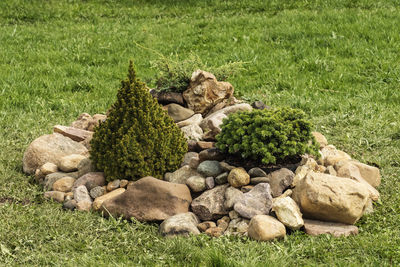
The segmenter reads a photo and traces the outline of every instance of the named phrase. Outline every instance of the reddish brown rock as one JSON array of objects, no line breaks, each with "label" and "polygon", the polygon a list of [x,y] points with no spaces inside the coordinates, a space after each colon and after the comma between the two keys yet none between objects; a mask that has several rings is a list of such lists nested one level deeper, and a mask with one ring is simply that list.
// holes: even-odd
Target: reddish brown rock
[{"label": "reddish brown rock", "polygon": [[72,127],[64,126],[60,125],[56,125],[55,127],[54,125],[53,131],[56,133],[58,133],[70,138],[75,141],[78,142],[84,141],[86,139],[92,137],[93,133],[93,132],[88,131]]},{"label": "reddish brown rock", "polygon": [[123,193],[114,198],[107,200],[103,202],[102,209],[106,215],[109,213],[116,217],[122,216],[126,219],[130,219],[133,217],[140,221],[157,221],[164,220],[171,216],[182,213],[188,212],[189,206],[192,200],[189,189],[186,185],[172,183],[160,180],[153,177],[144,177],[134,183]]},{"label": "reddish brown rock", "polygon": [[310,220],[306,219],[304,221],[304,228],[306,233],[310,235],[317,236],[315,235],[328,234],[337,237],[342,236],[357,235],[358,233],[358,227],[357,227],[353,225],[349,225],[340,223],[326,222],[314,220]]}]

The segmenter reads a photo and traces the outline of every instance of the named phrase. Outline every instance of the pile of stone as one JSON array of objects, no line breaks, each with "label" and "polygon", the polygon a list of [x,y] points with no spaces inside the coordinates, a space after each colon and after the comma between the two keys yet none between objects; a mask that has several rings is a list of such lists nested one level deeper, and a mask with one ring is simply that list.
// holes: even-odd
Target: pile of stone
[{"label": "pile of stone", "polygon": [[107,183],[103,173],[96,171],[90,160],[90,142],[94,127],[106,119],[106,115],[98,114],[91,116],[85,113],[69,126],[55,126],[53,134],[41,136],[32,142],[25,152],[23,162],[24,173],[35,174],[36,180],[45,187],[44,197],[63,203],[65,209],[86,211],[93,210],[102,212],[106,216],[122,217],[142,221],[160,222],[160,234],[168,236],[204,233],[214,237],[225,235],[246,235],[257,240],[269,240],[285,236],[287,231],[302,230],[311,235],[328,234],[336,236],[358,234],[358,228],[354,225],[364,214],[372,212],[373,202],[379,200],[379,192],[375,189],[380,183],[380,173],[378,168],[352,160],[348,154],[329,145],[325,137],[317,132],[312,133],[320,144],[321,157],[317,160],[305,154],[300,162],[273,170],[260,167],[249,168],[245,162],[240,166],[228,162],[226,156],[215,147],[215,137],[221,130],[222,120],[235,111],[267,108],[260,100],[252,104],[241,103],[233,97],[233,88],[229,83],[217,81],[211,73],[196,71],[192,76],[189,88],[182,94],[170,92],[150,91],[185,134],[188,141],[189,152],[184,157],[181,168],[171,173],[166,173],[163,180],[150,177],[144,177],[135,182],[124,180],[117,180]]}]

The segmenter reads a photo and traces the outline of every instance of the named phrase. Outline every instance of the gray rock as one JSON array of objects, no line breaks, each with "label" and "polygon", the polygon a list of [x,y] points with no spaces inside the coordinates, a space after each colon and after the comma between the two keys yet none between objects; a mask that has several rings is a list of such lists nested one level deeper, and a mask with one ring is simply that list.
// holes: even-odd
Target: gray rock
[{"label": "gray rock", "polygon": [[259,110],[268,109],[272,108],[268,106],[261,101],[259,100],[254,102],[253,102],[251,106],[255,109],[261,109]]},{"label": "gray rock", "polygon": [[292,184],[294,177],[295,176],[293,172],[288,169],[284,168],[281,169],[273,172],[268,175],[268,177],[270,181],[269,183],[271,188],[272,195],[273,197],[277,197],[281,195],[285,189],[286,189]]},{"label": "gray rock", "polygon": [[229,173],[227,172],[225,172],[219,175],[215,178],[215,183],[219,185],[226,184],[228,181],[228,177]]},{"label": "gray rock", "polygon": [[186,180],[190,177],[195,176],[201,176],[197,171],[191,168],[187,165],[184,166],[174,172],[167,175],[167,173],[165,176],[165,180],[172,183],[185,184],[186,184]]},{"label": "gray rock", "polygon": [[165,107],[167,110],[168,114],[175,122],[179,122],[187,119],[194,115],[194,111],[190,109],[185,108],[180,105],[173,103],[165,106]]},{"label": "gray rock", "polygon": [[183,162],[181,163],[181,167],[186,166],[184,165],[189,165],[190,161],[193,157],[196,158],[198,158],[198,153],[196,152],[188,152],[184,155]]},{"label": "gray rock", "polygon": [[210,148],[208,149],[202,150],[199,154],[199,158],[200,162],[202,162],[208,160],[214,160],[219,161],[224,159],[224,156],[219,149],[215,148]]},{"label": "gray rock", "polygon": [[81,185],[85,185],[89,190],[95,187],[96,186],[104,186],[106,181],[105,180],[104,174],[101,172],[90,172],[78,178],[75,182],[73,186],[72,191],[76,188]]},{"label": "gray rock", "polygon": [[228,185],[222,185],[214,188],[210,190],[205,191],[198,197],[192,201],[191,206],[192,210],[202,221],[213,220],[220,218],[228,214],[228,211],[225,209],[224,204],[225,199],[224,195]]},{"label": "gray rock", "polygon": [[191,176],[193,177],[189,177],[186,181],[186,185],[194,192],[201,192],[205,190],[206,188],[206,183],[205,178],[204,178],[200,176]]},{"label": "gray rock", "polygon": [[256,215],[264,214],[268,214],[272,206],[272,199],[271,192],[269,184],[265,183],[260,183],[255,186],[250,192],[243,194],[243,196],[240,200],[236,202],[234,206],[234,210],[239,213],[242,217],[250,219]]},{"label": "gray rock", "polygon": [[255,177],[250,179],[250,184],[255,185],[261,183],[269,183],[270,181],[269,177]]},{"label": "gray rock", "polygon": [[94,199],[95,199],[105,194],[106,192],[105,188],[101,186],[97,186],[93,188],[90,191],[90,196]]},{"label": "gray rock", "polygon": [[78,165],[78,177],[80,177],[90,172],[94,172],[95,171],[95,167],[92,163],[91,159],[90,158],[86,158],[82,160],[81,160],[79,164]]},{"label": "gray rock", "polygon": [[160,226],[160,233],[164,236],[172,237],[173,236],[182,235],[186,236],[191,234],[196,235],[201,234],[197,227],[200,222],[196,216],[196,215],[191,212],[181,213],[170,217],[162,222]]},{"label": "gray rock", "polygon": [[73,194],[74,192],[74,199],[75,199],[77,203],[82,202],[92,202],[91,198],[87,189],[86,186],[82,185],[81,185],[74,189]]},{"label": "gray rock", "polygon": [[222,169],[218,161],[212,160],[207,160],[200,163],[197,169],[197,173],[198,172],[206,177],[215,177],[222,173]]},{"label": "gray rock", "polygon": [[231,186],[232,187],[228,187],[225,192],[225,198],[224,207],[228,210],[232,210],[235,203],[242,197],[243,197],[243,192],[242,192],[238,189]]},{"label": "gray rock", "polygon": [[188,141],[191,140],[197,141],[202,140],[203,135],[203,131],[198,125],[194,124],[192,125],[190,125],[182,127],[181,130],[183,132],[185,136]]},{"label": "gray rock", "polygon": [[213,177],[207,177],[205,180],[206,184],[206,188],[209,189],[211,189],[215,187],[215,182]]},{"label": "gray rock", "polygon": [[77,205],[77,204],[76,200],[72,199],[72,200],[65,201],[63,204],[63,209],[72,210],[76,209]]},{"label": "gray rock", "polygon": [[248,171],[248,175],[249,174],[251,178],[256,177],[267,177],[267,174],[260,168],[256,167],[251,169]]}]

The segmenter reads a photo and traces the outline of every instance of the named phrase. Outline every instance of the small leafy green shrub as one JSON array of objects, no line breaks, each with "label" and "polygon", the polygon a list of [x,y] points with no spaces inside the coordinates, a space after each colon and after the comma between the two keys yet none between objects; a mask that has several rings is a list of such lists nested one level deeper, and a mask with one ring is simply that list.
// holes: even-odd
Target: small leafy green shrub
[{"label": "small leafy green shrub", "polygon": [[126,80],[122,82],[122,86],[118,92],[116,101],[109,110],[109,114],[106,121],[96,128],[91,143],[91,157],[97,169],[103,171],[108,181],[119,179],[123,179],[136,180],[145,176],[152,176],[161,178],[165,172],[176,170],[180,165],[184,155],[187,151],[187,142],[181,130],[177,127],[173,121],[150,94],[145,84],[137,78],[132,62],[130,62],[128,76]]},{"label": "small leafy green shrub", "polygon": [[244,69],[245,62],[231,62],[218,67],[212,67],[203,62],[199,56],[192,54],[190,54],[188,58],[181,60],[177,58],[167,57],[161,55],[159,59],[152,62],[152,67],[157,69],[157,75],[155,81],[157,90],[162,91],[167,91],[182,92],[186,90],[189,85],[191,76],[194,71],[198,69],[208,71],[214,74],[218,81],[226,81],[228,78],[233,76]]},{"label": "small leafy green shrub", "polygon": [[254,110],[250,112],[238,112],[231,115],[223,121],[221,133],[216,137],[217,141],[216,146],[223,152],[238,155],[245,159],[251,159],[266,164],[274,164],[292,157],[307,153],[318,157],[318,145],[315,139],[311,133],[312,124],[304,118],[305,114],[302,110],[287,108],[283,108],[272,110]]}]

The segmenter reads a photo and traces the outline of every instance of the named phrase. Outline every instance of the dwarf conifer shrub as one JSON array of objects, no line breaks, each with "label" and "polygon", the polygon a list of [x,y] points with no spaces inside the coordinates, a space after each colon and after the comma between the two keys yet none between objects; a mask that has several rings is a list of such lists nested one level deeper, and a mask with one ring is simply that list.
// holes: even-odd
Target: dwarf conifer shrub
[{"label": "dwarf conifer shrub", "polygon": [[144,83],[137,78],[132,62],[130,62],[128,76],[126,80],[122,81],[122,85],[118,92],[116,101],[109,110],[109,114],[106,121],[96,128],[91,143],[91,157],[97,169],[103,171],[108,181],[119,179],[124,179],[135,180],[145,176],[152,176],[161,178],[165,172],[176,170],[181,164],[183,157],[187,150],[187,143],[181,130],[176,126],[174,122],[151,95]]},{"label": "dwarf conifer shrub", "polygon": [[273,164],[300,155],[307,153],[318,157],[318,146],[311,132],[312,124],[304,118],[305,114],[302,110],[287,108],[283,108],[272,110],[255,110],[248,112],[238,112],[231,115],[223,121],[221,133],[216,137],[217,141],[216,146],[223,152],[238,155],[245,159],[249,159],[259,161],[264,164]]}]

